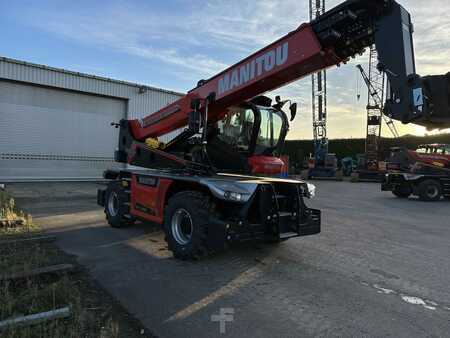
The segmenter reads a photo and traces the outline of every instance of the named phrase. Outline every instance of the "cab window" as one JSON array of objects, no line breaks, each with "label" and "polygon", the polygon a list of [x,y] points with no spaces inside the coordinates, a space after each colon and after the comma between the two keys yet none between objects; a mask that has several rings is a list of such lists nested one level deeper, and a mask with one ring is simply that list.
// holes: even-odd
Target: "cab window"
[{"label": "cab window", "polygon": [[218,138],[222,141],[234,146],[243,151],[248,151],[250,146],[255,120],[253,111],[250,109],[235,108],[230,110],[226,117],[218,123],[219,131]]}]

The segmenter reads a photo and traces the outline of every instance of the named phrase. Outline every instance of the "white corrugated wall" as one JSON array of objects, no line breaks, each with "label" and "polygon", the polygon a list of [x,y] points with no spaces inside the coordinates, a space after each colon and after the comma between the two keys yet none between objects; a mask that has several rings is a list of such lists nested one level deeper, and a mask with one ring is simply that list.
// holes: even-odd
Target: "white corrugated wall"
[{"label": "white corrugated wall", "polygon": [[[114,112],[110,111],[110,118],[117,119],[121,116],[131,119],[144,117],[178,99],[183,94],[142,85],[115,80],[4,58],[0,58],[0,78],[4,92],[0,114],[0,124],[4,135],[0,151],[0,166],[5,168],[10,167],[10,172],[18,172],[21,168],[17,168],[18,161],[32,167],[36,167],[38,172],[47,173],[47,179],[55,166],[50,165],[51,169],[47,171],[45,164],[51,163],[46,161],[62,161],[57,164],[70,169],[71,161],[80,160],[79,171],[89,172],[82,165],[89,167],[90,172],[94,169],[100,173],[108,158],[112,158],[112,150],[105,154],[99,154],[98,149],[102,146],[96,147],[97,151],[87,152],[85,148],[66,152],[56,151],[57,147],[51,146],[52,130],[70,128],[74,126],[60,124],[71,124],[62,121],[77,121],[78,124],[92,124],[87,121],[100,121],[94,114],[96,109],[86,108],[94,104],[107,110],[114,106]],[[51,94],[47,95],[49,99],[55,100],[57,111],[43,107],[38,103],[40,99],[36,95],[43,95],[46,90]],[[8,85],[15,88],[11,95],[23,95],[23,105],[18,102],[10,103],[6,91]],[[91,135],[92,142],[111,142],[111,137],[102,137],[110,129],[97,133],[97,139]],[[165,143],[181,131],[177,131],[159,138]],[[88,137],[81,129],[91,130],[90,125],[83,129],[81,125],[79,137]],[[59,118],[58,108],[62,114],[71,114],[70,119]],[[68,130],[72,141],[78,136],[73,129]],[[7,132],[10,123],[12,128],[19,128],[16,133]],[[42,118],[34,123],[23,120],[28,117],[33,119]],[[39,128],[35,130],[24,128],[29,125]],[[19,149],[34,149],[30,154]],[[119,102],[124,102],[124,108],[120,108]],[[18,135],[23,135],[24,139],[17,139]],[[56,142],[61,142],[62,133]],[[85,105],[80,105],[80,101],[86,101]],[[57,93],[62,93],[59,101]],[[78,115],[86,118],[76,119]],[[84,152],[84,158],[78,156]],[[109,126],[99,127],[98,128],[110,128]],[[50,132],[44,134],[45,129]],[[43,144],[38,144],[41,139]],[[124,110],[123,115],[119,112]]]}]

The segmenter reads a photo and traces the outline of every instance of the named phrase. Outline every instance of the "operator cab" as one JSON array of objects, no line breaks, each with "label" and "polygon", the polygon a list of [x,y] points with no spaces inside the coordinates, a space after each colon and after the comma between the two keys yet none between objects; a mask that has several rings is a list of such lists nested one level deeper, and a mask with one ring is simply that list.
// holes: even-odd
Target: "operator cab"
[{"label": "operator cab", "polygon": [[286,122],[281,112],[271,108],[260,106],[245,105],[245,106],[231,108],[224,119],[218,123],[219,133],[217,137],[224,142],[241,152],[250,153],[256,155],[271,155],[282,143],[286,129]]},{"label": "operator cab", "polygon": [[[288,119],[285,113],[281,108],[287,101],[283,102],[277,98],[277,103],[272,106],[272,100],[264,96],[260,96],[239,106],[230,107],[222,120],[217,123],[217,131],[213,138],[208,141],[208,155],[214,166],[219,169],[238,172],[250,172],[254,174],[277,174],[281,172],[282,161],[274,156],[280,153],[289,127]],[[291,103],[291,118],[295,117],[296,105]]]}]

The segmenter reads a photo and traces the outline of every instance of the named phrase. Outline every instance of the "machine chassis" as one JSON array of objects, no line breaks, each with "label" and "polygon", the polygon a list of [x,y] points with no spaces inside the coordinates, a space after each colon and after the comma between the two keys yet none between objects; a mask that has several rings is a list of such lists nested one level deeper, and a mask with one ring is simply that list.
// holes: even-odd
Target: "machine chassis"
[{"label": "machine chassis", "polygon": [[[171,235],[176,235],[176,231],[171,232],[170,223],[174,215],[168,215],[172,201],[180,194],[189,195],[186,203],[198,199],[206,207],[197,207],[191,213],[202,213],[201,218],[205,221],[202,244],[202,254],[221,250],[234,243],[243,243],[251,241],[261,241],[280,242],[290,238],[320,233],[321,223],[321,211],[307,207],[304,202],[304,197],[309,197],[311,192],[305,182],[296,180],[227,174],[197,175],[185,170],[155,170],[151,169],[139,170],[126,169],[118,171],[106,171],[104,177],[110,180],[106,189],[98,189],[97,203],[104,207],[110,225],[118,227],[132,223],[136,220],[161,224],[166,232],[166,239],[169,243]],[[109,210],[109,201],[113,190],[118,198],[123,209],[115,212],[123,217],[118,221],[112,219]],[[183,255],[169,244],[169,248],[180,258],[195,258],[198,250]],[[182,246],[182,240],[174,245]]]}]

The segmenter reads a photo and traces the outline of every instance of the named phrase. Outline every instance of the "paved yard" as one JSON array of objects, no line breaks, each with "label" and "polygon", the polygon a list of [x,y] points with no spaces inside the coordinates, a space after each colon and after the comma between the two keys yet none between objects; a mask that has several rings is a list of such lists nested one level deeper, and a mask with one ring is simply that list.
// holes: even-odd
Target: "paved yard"
[{"label": "paved yard", "polygon": [[[22,206],[34,215],[35,221],[58,237],[58,245],[71,254],[77,255],[80,263],[86,265],[101,284],[122,302],[128,310],[160,337],[244,337],[367,336],[389,336],[397,337],[450,336],[450,202],[425,203],[414,200],[400,200],[380,191],[377,184],[353,184],[345,182],[317,182],[318,196],[309,205],[323,209],[323,229],[321,235],[290,240],[280,245],[262,245],[258,247],[232,250],[199,262],[183,262],[174,260],[168,251],[159,229],[141,225],[126,229],[112,229],[105,223],[103,211],[96,205],[96,183],[17,184],[8,186]],[[226,334],[219,334],[219,322],[211,321],[211,316],[219,314],[221,308],[234,308],[234,321],[226,324]]]}]

